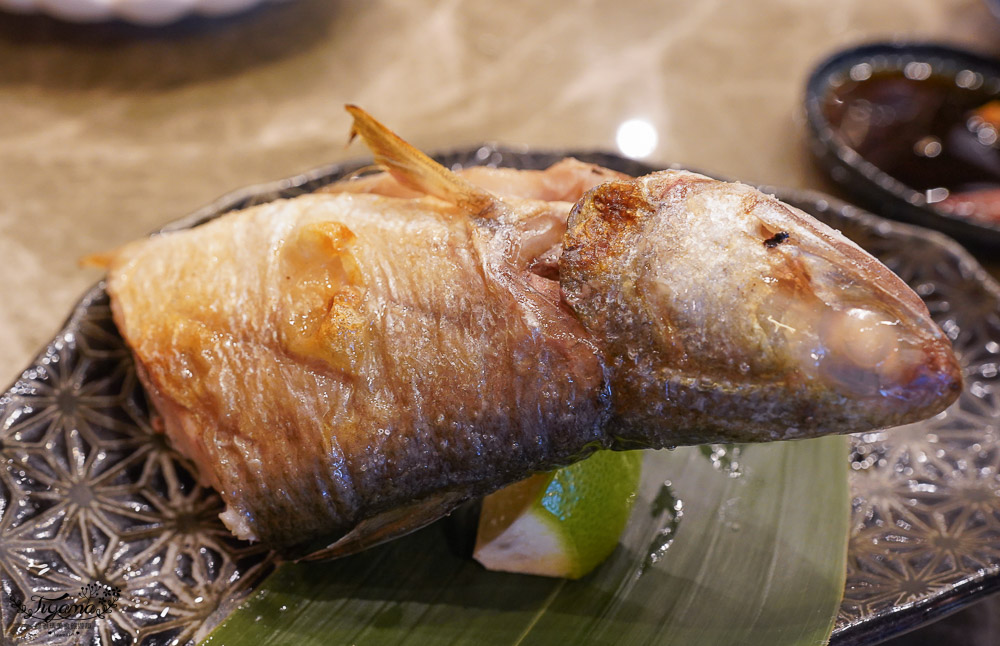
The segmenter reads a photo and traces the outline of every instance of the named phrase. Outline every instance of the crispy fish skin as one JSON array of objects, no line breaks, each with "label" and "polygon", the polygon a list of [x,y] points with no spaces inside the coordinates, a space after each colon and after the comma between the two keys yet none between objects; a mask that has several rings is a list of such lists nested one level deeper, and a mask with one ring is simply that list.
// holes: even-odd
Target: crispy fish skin
[{"label": "crispy fish skin", "polygon": [[355,107],[356,128],[389,174],[224,216],[199,227],[135,242],[111,255],[107,286],[116,323],[135,355],[140,377],[175,446],[195,463],[199,476],[219,491],[228,508],[221,518],[239,537],[262,541],[290,556],[347,554],[418,528],[466,501],[532,474],[573,462],[597,448],[651,448],[714,441],[765,441],[887,427],[934,414],[954,401],[962,384],[950,346],[915,294],[869,255],[809,217],[749,188],[679,171],[633,178],[572,161],[539,174],[477,171],[458,176],[437,165]]},{"label": "crispy fish skin", "polygon": [[[376,195],[311,195],[268,204],[223,217],[191,231],[162,235],[122,248],[110,270],[108,283],[115,319],[134,352],[143,381],[176,446],[199,466],[198,472],[220,493],[229,508],[223,520],[239,535],[287,549],[319,540],[323,546],[361,521],[434,495],[456,502],[503,485],[541,467],[565,463],[603,443],[603,414],[607,407],[600,356],[574,317],[528,286],[525,277],[512,274],[504,257],[506,227],[492,221],[477,227],[453,207],[433,199],[400,201]],[[548,217],[551,206],[540,202],[527,218]],[[556,218],[563,221],[569,205],[556,203]]]}]

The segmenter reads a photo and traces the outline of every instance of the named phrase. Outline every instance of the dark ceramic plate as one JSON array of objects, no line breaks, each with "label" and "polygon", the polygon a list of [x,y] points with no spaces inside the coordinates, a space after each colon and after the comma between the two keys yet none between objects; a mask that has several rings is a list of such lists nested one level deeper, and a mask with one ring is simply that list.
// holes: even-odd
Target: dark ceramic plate
[{"label": "dark ceramic plate", "polygon": [[805,102],[811,153],[832,179],[859,203],[879,214],[936,229],[967,243],[977,245],[1000,246],[1000,225],[977,221],[940,210],[929,204],[924,193],[913,189],[880,169],[848,144],[831,125],[824,114],[823,103],[831,91],[852,78],[866,77],[883,72],[903,71],[909,63],[927,63],[931,77],[955,78],[962,72],[982,75],[977,82],[996,98],[1000,98],[1000,61],[971,52],[937,44],[875,43],[845,50],[835,54],[818,65],[807,82]]},{"label": "dark ceramic plate", "polygon": [[[149,411],[129,354],[113,324],[102,284],[85,294],[62,331],[0,398],[0,451],[7,465],[0,472],[0,614],[3,643],[44,644],[112,643],[186,644],[216,624],[270,569],[271,555],[233,538],[217,518],[222,505],[215,493],[197,485],[182,461],[150,426]],[[833,638],[835,645],[872,643],[953,611],[1000,586],[1000,289],[961,247],[939,234],[881,219],[820,194],[768,188],[770,192],[828,222],[880,257],[923,296],[936,320],[954,341],[965,370],[967,388],[956,405],[930,421],[892,431],[856,436],[850,465],[854,520],[845,595]],[[192,227],[228,211],[316,190],[362,165],[332,165],[282,181],[233,193],[167,228]],[[448,166],[486,164],[532,169],[545,167],[567,154],[506,149],[487,145],[438,157]],[[67,592],[91,595],[94,616],[89,622],[42,621],[21,611],[18,603],[35,595],[54,597]],[[636,175],[649,173],[654,167],[603,153],[570,153],[580,158]],[[112,612],[100,613],[111,601],[117,603]]]}]

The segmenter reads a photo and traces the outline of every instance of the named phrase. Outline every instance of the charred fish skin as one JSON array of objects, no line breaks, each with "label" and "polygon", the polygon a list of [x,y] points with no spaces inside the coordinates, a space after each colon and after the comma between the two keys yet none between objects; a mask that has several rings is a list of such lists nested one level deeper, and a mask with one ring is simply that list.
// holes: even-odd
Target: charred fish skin
[{"label": "charred fish skin", "polygon": [[576,204],[570,216],[559,269],[563,296],[590,332],[603,343],[609,367],[614,410],[609,433],[622,445],[666,446],[706,442],[739,442],[793,439],[895,426],[930,417],[953,403],[962,389],[961,371],[950,344],[917,296],[895,275],[846,238],[811,217],[745,185],[724,183],[687,171],[664,171],[636,179],[607,182],[590,191]]}]

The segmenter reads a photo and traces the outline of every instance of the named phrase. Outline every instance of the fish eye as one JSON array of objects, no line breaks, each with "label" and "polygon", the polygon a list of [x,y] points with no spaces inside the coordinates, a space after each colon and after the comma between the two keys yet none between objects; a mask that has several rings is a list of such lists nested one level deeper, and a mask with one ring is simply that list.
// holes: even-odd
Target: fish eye
[{"label": "fish eye", "polygon": [[774,248],[783,243],[789,240],[790,236],[788,232],[784,231],[780,231],[763,241],[766,248]]}]

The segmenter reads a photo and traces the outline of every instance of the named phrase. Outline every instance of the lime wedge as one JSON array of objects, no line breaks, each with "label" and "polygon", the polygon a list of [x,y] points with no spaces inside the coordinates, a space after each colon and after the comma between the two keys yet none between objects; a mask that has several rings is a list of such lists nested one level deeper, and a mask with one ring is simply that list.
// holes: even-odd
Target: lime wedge
[{"label": "lime wedge", "polygon": [[587,574],[609,556],[616,546],[629,517],[639,484],[642,458],[641,451],[622,452],[603,450],[582,461],[549,473],[537,474],[491,494],[484,499],[473,557],[488,569],[492,570],[577,579]]}]

